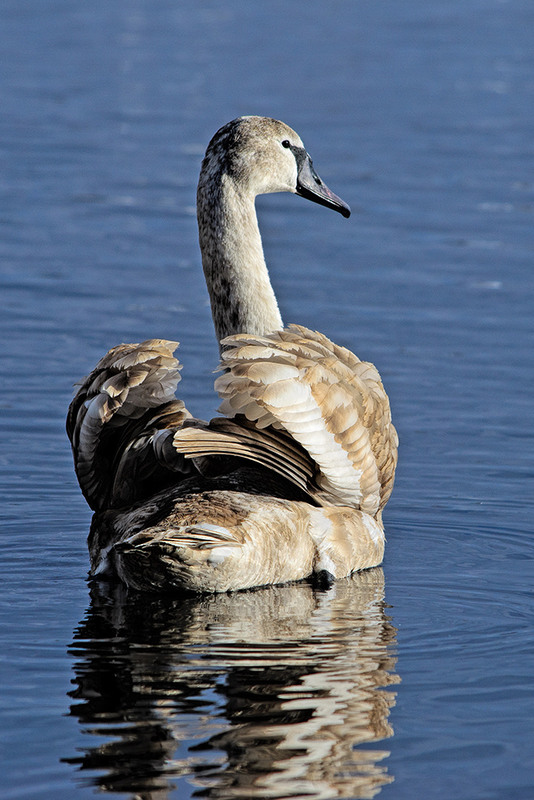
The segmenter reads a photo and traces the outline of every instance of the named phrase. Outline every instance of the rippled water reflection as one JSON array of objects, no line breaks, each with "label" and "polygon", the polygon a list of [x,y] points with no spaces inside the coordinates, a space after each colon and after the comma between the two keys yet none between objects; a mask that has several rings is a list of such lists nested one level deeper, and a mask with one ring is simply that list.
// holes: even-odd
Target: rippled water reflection
[{"label": "rippled water reflection", "polygon": [[163,798],[182,781],[194,787],[197,798],[296,798],[371,797],[393,779],[387,768],[387,740],[393,733],[388,717],[396,694],[387,688],[401,680],[395,672],[395,630],[386,611],[383,570],[379,568],[340,582],[325,592],[305,583],[229,595],[181,599],[141,597],[97,584],[92,590],[90,607],[76,631],[70,653],[75,659],[71,711],[88,737],[81,755],[65,754],[65,759],[80,770],[80,782],[93,784],[105,791],[137,793],[144,798]]}]

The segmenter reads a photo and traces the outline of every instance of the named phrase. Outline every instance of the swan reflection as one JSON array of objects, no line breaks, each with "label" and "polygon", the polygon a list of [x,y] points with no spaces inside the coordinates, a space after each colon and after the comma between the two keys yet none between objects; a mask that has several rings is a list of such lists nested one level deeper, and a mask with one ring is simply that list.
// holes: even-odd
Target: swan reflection
[{"label": "swan reflection", "polygon": [[80,769],[82,782],[97,786],[103,792],[121,792],[145,800],[164,800],[186,785],[196,798],[293,798],[372,797],[391,779],[383,760],[389,753],[380,747],[368,747],[394,734],[387,718],[396,694],[383,688],[400,681],[394,672],[395,630],[385,612],[383,571],[378,568],[336,582],[330,590],[321,591],[306,583],[272,587],[244,593],[184,598],[136,595],[119,586],[94,585],[87,615],[75,632],[70,652],[75,657],[71,715],[77,717],[84,733],[92,734],[81,754],[64,759]]}]

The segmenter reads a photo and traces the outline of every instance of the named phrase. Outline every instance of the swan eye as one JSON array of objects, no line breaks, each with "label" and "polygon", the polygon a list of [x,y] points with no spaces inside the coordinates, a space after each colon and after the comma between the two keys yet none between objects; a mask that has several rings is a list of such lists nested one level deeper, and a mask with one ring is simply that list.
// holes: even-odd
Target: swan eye
[{"label": "swan eye", "polygon": [[281,142],[281,143],[284,148],[290,148],[291,145],[290,144],[289,140],[286,139]]}]

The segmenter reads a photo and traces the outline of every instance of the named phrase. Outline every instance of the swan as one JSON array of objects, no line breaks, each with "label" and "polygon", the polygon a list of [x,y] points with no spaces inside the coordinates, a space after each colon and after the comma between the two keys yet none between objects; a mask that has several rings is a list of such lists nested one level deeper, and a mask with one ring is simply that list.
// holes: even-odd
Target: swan
[{"label": "swan", "polygon": [[284,327],[265,263],[254,200],[261,193],[291,192],[349,216],[350,208],[321,181],[298,134],[280,120],[246,115],[225,125],[213,136],[203,159],[197,193],[197,213],[201,254],[221,360],[215,388],[222,400],[221,415],[207,422],[194,418],[175,394],[181,366],[173,354],[178,342],[155,339],[113,347],[80,384],[68,411],[67,428],[80,488],[94,513],[88,539],[92,578],[118,579],[136,590],[155,591],[225,592],[322,576],[330,581],[382,563],[385,540],[381,513],[393,489],[398,440],[391,418],[389,402],[376,368],[320,333],[298,325]]}]

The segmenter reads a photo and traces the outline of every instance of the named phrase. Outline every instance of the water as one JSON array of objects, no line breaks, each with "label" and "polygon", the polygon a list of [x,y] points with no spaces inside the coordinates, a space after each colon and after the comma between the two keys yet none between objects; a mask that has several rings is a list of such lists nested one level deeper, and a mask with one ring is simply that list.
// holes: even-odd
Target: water
[{"label": "water", "polygon": [[[153,600],[148,604],[130,603],[119,595],[94,595],[90,614],[75,633],[72,649],[76,678],[71,713],[91,737],[83,752],[67,761],[93,773],[100,788],[117,790],[164,792],[173,786],[181,790],[177,797],[188,796],[192,789],[207,797],[328,797],[341,786],[349,797],[389,783],[391,778],[381,763],[387,754],[381,741],[393,733],[387,717],[396,695],[383,689],[398,682],[391,653],[396,634],[384,609],[384,574],[380,568],[342,583],[331,593],[317,593],[307,584],[190,600]],[[355,748],[363,742],[372,744],[368,750]]]},{"label": "water", "polygon": [[[2,592],[0,596],[2,797],[42,799],[100,796],[156,798],[355,797],[528,800],[534,795],[534,740],[532,322],[534,57],[532,37],[534,10],[529,0],[467,0],[463,3],[317,0],[253,4],[242,1],[178,3],[6,1],[2,14],[1,218],[0,489]],[[401,440],[399,476],[386,516],[388,542],[384,567],[321,591],[306,584],[201,600],[145,600],[88,586],[85,542],[90,516],[75,482],[63,425],[72,385],[112,344],[155,336],[181,339],[184,399],[196,415],[210,416],[217,405],[211,391],[216,351],[197,250],[194,195],[201,153],[219,125],[243,112],[281,117],[299,131],[326,181],[356,212],[349,221],[295,197],[274,194],[258,202],[267,256],[285,320],[316,327],[378,365],[389,392]]]}]

